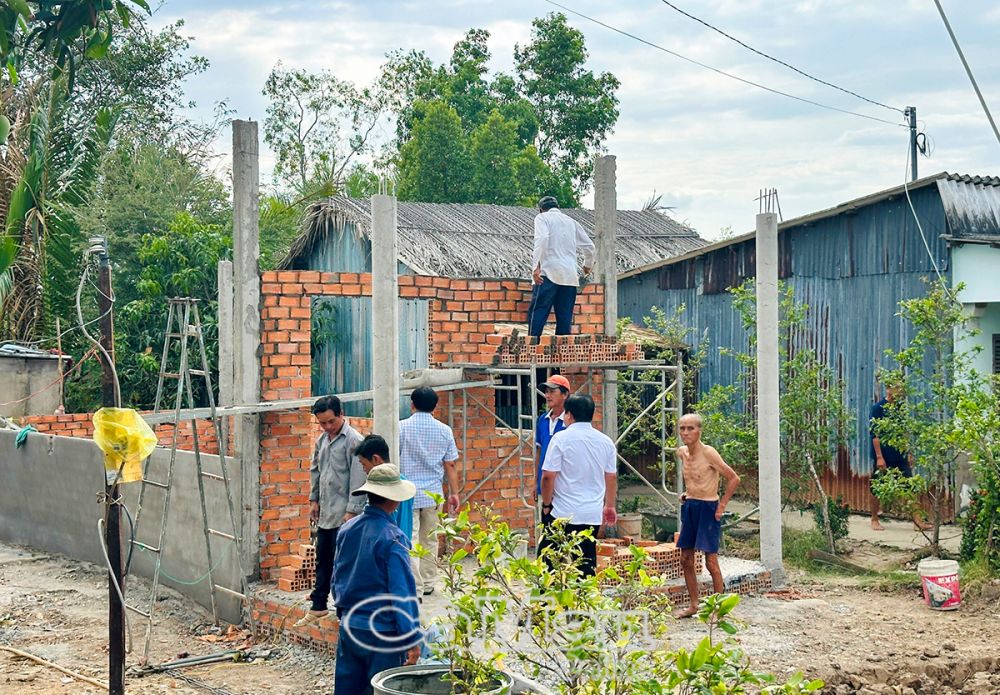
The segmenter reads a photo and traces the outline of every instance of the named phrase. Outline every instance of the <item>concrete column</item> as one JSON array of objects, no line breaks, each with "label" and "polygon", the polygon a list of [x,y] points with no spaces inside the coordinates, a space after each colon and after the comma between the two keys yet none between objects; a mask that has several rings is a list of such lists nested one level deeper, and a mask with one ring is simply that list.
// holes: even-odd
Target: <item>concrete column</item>
[{"label": "concrete column", "polygon": [[779,437],[779,340],[777,214],[763,213],[756,216],[757,352],[758,445],[760,514],[761,527],[760,544],[761,560],[771,572],[773,581],[777,584],[783,583],[781,500],[781,481]]},{"label": "concrete column", "polygon": [[[616,159],[613,155],[597,156],[595,163],[595,278],[604,288],[604,334],[615,335],[617,327],[617,277],[616,254],[617,208],[616,183]],[[618,429],[617,406],[617,383],[617,373],[605,371],[606,378],[603,385],[603,404],[602,413],[604,433],[616,441]]]},{"label": "concrete column", "polygon": [[225,406],[234,405],[234,345],[235,341],[234,330],[234,286],[233,265],[232,261],[223,260],[218,262],[217,275],[218,297],[218,314],[217,318],[219,342],[218,357],[219,404]]},{"label": "concrete column", "polygon": [[[233,398],[237,403],[251,405],[260,402],[261,385],[260,354],[261,349],[259,249],[259,151],[257,122],[233,120],[233,239],[234,247]],[[259,569],[260,418],[256,414],[237,416],[235,426],[235,446],[241,461],[241,499],[244,566],[251,576],[256,576]]]},{"label": "concrete column", "polygon": [[383,436],[388,443],[391,461],[398,462],[399,442],[399,400],[400,396],[398,280],[397,276],[398,254],[396,198],[388,195],[376,195],[371,198],[372,224],[372,301],[373,305],[372,378],[373,402],[373,432]]}]

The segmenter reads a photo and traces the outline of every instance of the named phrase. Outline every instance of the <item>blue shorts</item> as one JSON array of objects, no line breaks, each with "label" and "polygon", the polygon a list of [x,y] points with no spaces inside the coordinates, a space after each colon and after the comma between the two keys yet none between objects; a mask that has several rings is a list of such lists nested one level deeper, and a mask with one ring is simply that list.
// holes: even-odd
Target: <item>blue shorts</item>
[{"label": "blue shorts", "polygon": [[693,548],[709,554],[714,554],[718,552],[721,534],[721,522],[714,517],[718,506],[718,500],[704,500],[687,498],[682,504],[680,530],[677,544],[677,548],[688,549]]}]

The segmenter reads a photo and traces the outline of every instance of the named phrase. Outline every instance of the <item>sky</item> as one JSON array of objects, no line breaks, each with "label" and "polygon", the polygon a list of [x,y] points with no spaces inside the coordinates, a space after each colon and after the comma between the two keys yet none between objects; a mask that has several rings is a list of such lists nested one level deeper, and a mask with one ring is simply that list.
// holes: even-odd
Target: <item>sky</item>
[{"label": "sky", "polygon": [[[673,215],[709,239],[718,238],[725,228],[739,234],[753,229],[759,190],[776,187],[784,220],[904,183],[910,131],[903,127],[903,108],[916,105],[920,128],[932,143],[931,157],[919,157],[920,176],[941,172],[1000,176],[1000,149],[932,0],[670,0],[677,6],[758,49],[822,79],[899,110],[876,106],[808,79],[755,54],[655,0],[559,0],[561,5],[682,55],[792,95],[892,122],[888,124],[818,107],[761,90],[694,65],[540,0],[334,1],[166,0],[153,15],[154,27],[182,19],[194,53],[209,58],[209,70],[188,80],[185,92],[197,105],[193,115],[208,120],[215,103],[225,99],[237,117],[263,122],[267,102],[260,91],[274,64],[328,71],[360,85],[373,80],[387,52],[400,48],[423,50],[437,64],[449,59],[453,45],[472,27],[489,29],[493,71],[512,73],[514,46],[530,42],[531,20],[559,10],[585,35],[590,69],[619,77],[620,118],[605,147],[617,158],[617,190],[620,209],[639,209],[656,192]],[[989,0],[941,0],[995,119],[1000,119],[1000,4]],[[262,142],[261,183],[270,184],[273,159]],[[217,143],[220,154],[227,155],[228,132]]]}]

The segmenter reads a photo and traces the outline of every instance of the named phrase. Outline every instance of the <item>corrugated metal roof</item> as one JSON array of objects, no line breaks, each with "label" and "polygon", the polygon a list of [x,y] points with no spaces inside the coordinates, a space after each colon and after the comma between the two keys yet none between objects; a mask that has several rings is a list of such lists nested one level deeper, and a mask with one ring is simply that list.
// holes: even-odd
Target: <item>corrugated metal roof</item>
[{"label": "corrugated metal roof", "polygon": [[[869,205],[932,185],[936,184],[944,207],[947,223],[953,237],[969,237],[970,242],[984,243],[984,238],[994,236],[1000,237],[1000,177],[985,177],[941,172],[913,182],[867,195],[829,208],[782,222],[778,227],[779,232],[834,216],[850,212]],[[627,278],[657,268],[697,257],[716,250],[755,238],[755,232],[751,232],[709,244],[680,255],[623,272],[618,279]]]},{"label": "corrugated metal roof", "polygon": [[[532,208],[478,204],[453,204],[398,202],[399,259],[417,273],[453,277],[528,277],[533,241],[534,218],[538,211]],[[618,270],[622,272],[696,249],[706,244],[693,229],[659,212],[619,210],[616,252]],[[357,233],[365,237],[370,237],[371,216],[369,200],[335,196],[311,205],[307,213],[304,233],[293,245],[280,267],[291,267],[296,258],[308,253],[324,235],[343,229],[346,223],[353,223]],[[592,235],[594,223],[593,210],[565,209],[565,213],[582,224]]]}]

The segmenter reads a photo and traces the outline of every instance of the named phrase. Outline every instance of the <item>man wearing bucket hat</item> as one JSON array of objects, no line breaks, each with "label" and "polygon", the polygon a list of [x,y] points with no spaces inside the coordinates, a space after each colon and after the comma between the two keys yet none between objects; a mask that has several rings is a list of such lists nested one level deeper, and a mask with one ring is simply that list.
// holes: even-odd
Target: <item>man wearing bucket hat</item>
[{"label": "man wearing bucket hat", "polygon": [[538,213],[534,221],[534,245],[531,263],[533,286],[528,312],[529,336],[540,336],[550,313],[554,308],[556,320],[555,335],[570,335],[572,318],[579,281],[577,266],[577,256],[582,253],[584,275],[589,274],[593,262],[595,246],[585,230],[580,224],[560,211],[556,199],[551,196],[544,196],[538,202]]},{"label": "man wearing bucket hat", "polygon": [[353,491],[353,495],[368,495],[368,504],[363,513],[344,524],[340,530],[334,570],[334,597],[340,623],[335,670],[334,695],[355,695],[372,693],[371,680],[375,674],[387,669],[417,663],[422,639],[415,582],[410,563],[408,539],[390,517],[401,502],[412,499],[416,492],[414,483],[401,478],[397,465],[386,463],[372,467],[363,486]]}]

